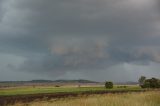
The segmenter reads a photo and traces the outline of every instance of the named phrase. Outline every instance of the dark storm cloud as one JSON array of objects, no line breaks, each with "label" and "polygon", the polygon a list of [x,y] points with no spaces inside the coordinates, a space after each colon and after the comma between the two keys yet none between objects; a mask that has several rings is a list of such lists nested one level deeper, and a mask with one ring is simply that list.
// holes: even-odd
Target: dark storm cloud
[{"label": "dark storm cloud", "polygon": [[[39,74],[53,75],[57,76],[64,75],[68,72],[94,73],[94,75],[98,73],[102,76],[104,69],[108,77],[109,76],[114,76],[115,71],[111,72],[110,70],[115,69],[118,75],[122,72],[123,68],[118,69],[118,67],[123,67],[123,63],[131,64],[135,67],[135,65],[144,65],[149,66],[150,62],[156,63],[160,63],[160,53],[159,42],[160,38],[159,34],[160,24],[160,15],[157,0],[53,0],[4,0],[0,0],[0,53],[5,54],[10,54],[25,58],[21,60],[21,66],[16,66],[15,70],[17,70]],[[136,71],[134,74],[139,75]],[[101,77],[97,80],[102,80]],[[122,77],[126,80],[128,78]]]}]

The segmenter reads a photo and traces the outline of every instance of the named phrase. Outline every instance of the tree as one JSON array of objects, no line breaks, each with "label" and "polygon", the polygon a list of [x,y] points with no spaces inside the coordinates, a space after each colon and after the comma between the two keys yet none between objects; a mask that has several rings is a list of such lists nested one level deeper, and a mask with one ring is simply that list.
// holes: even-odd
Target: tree
[{"label": "tree", "polygon": [[160,80],[156,78],[146,79],[146,77],[144,81],[144,76],[142,79],[141,77],[139,81],[142,81],[140,84],[141,87],[144,88],[160,88]]},{"label": "tree", "polygon": [[113,82],[107,81],[105,83],[105,88],[107,88],[112,89],[113,87]]},{"label": "tree", "polygon": [[150,86],[148,87],[153,88],[160,88],[160,83],[159,79],[154,78],[148,79],[144,82],[149,83]]},{"label": "tree", "polygon": [[150,82],[146,81],[145,81],[143,85],[140,86],[143,88],[150,88]]},{"label": "tree", "polygon": [[140,86],[144,85],[146,78],[145,76],[142,76],[139,78],[139,82]]}]

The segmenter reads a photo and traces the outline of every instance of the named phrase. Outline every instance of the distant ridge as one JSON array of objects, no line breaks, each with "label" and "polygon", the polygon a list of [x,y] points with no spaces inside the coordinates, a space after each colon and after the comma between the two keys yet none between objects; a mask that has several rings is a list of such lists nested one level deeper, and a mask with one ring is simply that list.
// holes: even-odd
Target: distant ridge
[{"label": "distant ridge", "polygon": [[63,80],[38,80],[24,81],[0,81],[0,83],[99,83],[99,82],[88,80],[83,79],[75,80],[67,80],[61,79]]},{"label": "distant ridge", "polygon": [[99,82],[88,80],[81,79],[77,80],[56,80],[52,82],[66,83],[99,83]]}]

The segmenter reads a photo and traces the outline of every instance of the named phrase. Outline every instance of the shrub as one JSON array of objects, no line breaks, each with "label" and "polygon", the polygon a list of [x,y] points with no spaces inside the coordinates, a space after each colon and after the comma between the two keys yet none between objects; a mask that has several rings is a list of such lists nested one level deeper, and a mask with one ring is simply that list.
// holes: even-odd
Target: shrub
[{"label": "shrub", "polygon": [[60,85],[55,85],[55,87],[60,87]]},{"label": "shrub", "polygon": [[107,88],[112,89],[113,87],[113,83],[109,81],[106,81],[105,84],[105,88]]}]

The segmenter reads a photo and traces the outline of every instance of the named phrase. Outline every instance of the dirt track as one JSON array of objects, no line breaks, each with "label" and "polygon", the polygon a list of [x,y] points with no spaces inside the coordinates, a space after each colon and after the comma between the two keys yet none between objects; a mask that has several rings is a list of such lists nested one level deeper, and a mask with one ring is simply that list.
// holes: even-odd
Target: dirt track
[{"label": "dirt track", "polygon": [[0,106],[5,106],[9,104],[13,104],[17,102],[21,102],[26,103],[31,102],[38,99],[39,100],[43,100],[44,98],[48,100],[50,99],[59,98],[72,97],[76,97],[80,95],[85,95],[100,94],[115,93],[121,93],[136,92],[144,92],[147,90],[129,90],[127,91],[89,91],[85,92],[73,93],[56,93],[50,94],[52,93],[48,94],[32,94],[24,95],[8,96],[0,96]]}]

